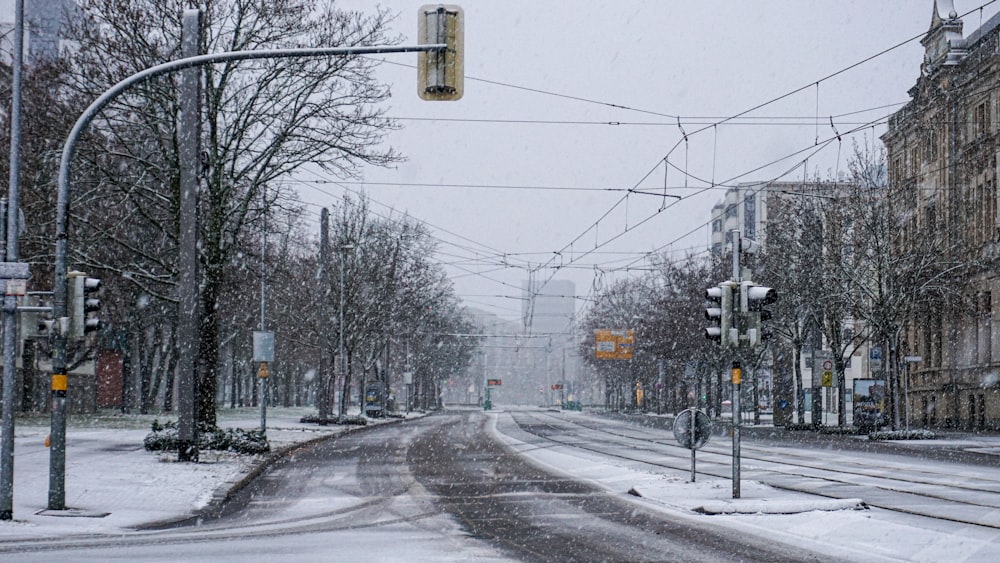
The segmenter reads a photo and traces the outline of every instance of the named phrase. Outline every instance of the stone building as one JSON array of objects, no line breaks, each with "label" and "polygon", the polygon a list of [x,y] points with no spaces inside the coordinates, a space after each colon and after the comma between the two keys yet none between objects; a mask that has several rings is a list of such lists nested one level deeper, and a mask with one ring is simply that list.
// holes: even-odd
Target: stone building
[{"label": "stone building", "polygon": [[973,265],[972,272],[958,286],[960,291],[946,299],[946,305],[915,315],[908,324],[904,338],[908,355],[922,358],[910,370],[908,411],[911,425],[971,429],[1000,428],[1000,387],[997,374],[1000,367],[1000,330],[993,328],[1000,302],[1000,224],[998,218],[997,168],[1000,164],[997,140],[1000,103],[1000,14],[966,37],[963,33],[963,24],[951,0],[935,0],[930,28],[922,40],[925,52],[916,83],[909,91],[911,100],[891,117],[883,140],[887,150],[890,186],[894,203],[902,206],[908,223],[901,226],[901,244],[911,244],[919,237],[947,237],[950,260]]}]

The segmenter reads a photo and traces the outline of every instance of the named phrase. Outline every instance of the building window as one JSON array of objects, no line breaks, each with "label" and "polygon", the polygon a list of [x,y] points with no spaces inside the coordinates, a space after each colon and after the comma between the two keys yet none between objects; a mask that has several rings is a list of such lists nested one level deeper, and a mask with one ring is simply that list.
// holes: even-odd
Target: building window
[{"label": "building window", "polygon": [[717,219],[713,221],[712,226],[712,231],[715,232],[721,232],[723,229],[723,224],[722,220],[718,219]]},{"label": "building window", "polygon": [[926,151],[926,160],[933,162],[938,158],[938,134],[936,129],[932,128],[927,131],[927,138],[925,147]]},{"label": "building window", "polygon": [[736,217],[738,214],[738,210],[736,204],[732,204],[727,206],[725,216],[727,219]]},{"label": "building window", "polygon": [[976,137],[984,135],[989,131],[990,125],[990,118],[988,109],[989,101],[985,101],[975,106],[974,117],[975,135]]}]

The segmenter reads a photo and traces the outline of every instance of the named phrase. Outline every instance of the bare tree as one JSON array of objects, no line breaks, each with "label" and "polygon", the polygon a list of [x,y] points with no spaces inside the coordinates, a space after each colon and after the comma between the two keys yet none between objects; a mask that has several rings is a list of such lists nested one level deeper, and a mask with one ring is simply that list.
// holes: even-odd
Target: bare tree
[{"label": "bare tree", "polygon": [[[284,205],[293,195],[279,180],[309,163],[341,176],[354,175],[362,164],[387,165],[400,159],[392,149],[381,146],[385,133],[395,125],[383,115],[388,88],[374,80],[374,61],[359,56],[326,59],[265,61],[220,64],[205,70],[205,91],[200,243],[202,324],[199,360],[202,368],[198,391],[199,420],[214,426],[220,337],[223,327],[221,303],[231,268],[240,261],[246,229],[261,220],[264,209]],[[128,281],[134,292],[170,302],[176,301],[179,182],[176,121],[178,103],[172,77],[145,82],[105,110],[98,124],[100,151],[83,151],[85,181],[80,182],[72,219],[77,229],[87,227],[92,245],[75,245],[73,258]],[[90,100],[127,75],[179,56],[180,12],[189,2],[84,0],[70,33],[79,46],[72,58],[74,72],[66,87],[75,95]],[[203,0],[205,18],[204,43],[208,52],[299,46],[341,46],[394,43],[389,33],[390,15],[381,9],[369,15],[337,9],[333,2],[310,0]]]}]

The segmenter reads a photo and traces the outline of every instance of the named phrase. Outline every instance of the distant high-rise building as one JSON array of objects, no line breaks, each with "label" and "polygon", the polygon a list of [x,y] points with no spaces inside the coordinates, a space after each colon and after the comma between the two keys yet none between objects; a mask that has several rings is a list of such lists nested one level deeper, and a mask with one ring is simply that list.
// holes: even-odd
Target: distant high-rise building
[{"label": "distant high-rise building", "polygon": [[522,306],[522,318],[525,334],[520,363],[525,388],[537,389],[538,402],[550,404],[569,398],[576,392],[574,385],[582,365],[576,345],[576,292],[574,283],[566,280],[550,280],[544,283],[536,280],[523,283]]},{"label": "distant high-rise building", "polygon": [[[59,54],[65,40],[65,25],[75,9],[74,0],[28,0],[24,2],[25,37],[24,35],[25,63],[30,64],[56,58]],[[12,59],[13,33],[15,19],[15,0],[0,0],[0,56],[8,65]]]}]

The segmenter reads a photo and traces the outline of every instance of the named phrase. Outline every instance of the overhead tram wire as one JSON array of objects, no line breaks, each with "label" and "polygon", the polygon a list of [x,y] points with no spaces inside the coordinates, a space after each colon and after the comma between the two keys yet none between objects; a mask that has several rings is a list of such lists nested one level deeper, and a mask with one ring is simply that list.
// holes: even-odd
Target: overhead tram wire
[{"label": "overhead tram wire", "polygon": [[[784,156],[769,163],[728,179],[723,183],[728,183],[761,169],[771,166],[810,150],[813,150],[803,161],[799,161],[795,165],[776,177],[761,183],[763,185],[777,181],[798,168],[805,162],[832,144],[836,140],[842,135],[835,135],[819,143]],[[594,250],[614,241],[642,225],[661,213],[677,204],[679,200],[659,209],[640,221],[628,227],[623,231],[597,245]],[[703,228],[710,223],[704,223],[671,242],[658,248],[661,250],[676,243]],[[634,260],[624,267],[627,270],[656,252],[652,251],[643,257]],[[866,124],[862,127],[858,127],[845,134],[851,134],[871,127],[873,123],[879,123],[883,118],[880,117],[877,121]],[[561,263],[553,272],[541,287],[553,278],[557,270],[567,265]],[[588,251],[583,251],[581,255],[571,259],[570,264],[587,255]],[[700,194],[707,190],[707,188],[681,198],[686,199]],[[538,268],[539,270],[548,268],[548,262]],[[566,252],[565,248],[558,253]],[[704,180],[692,176],[700,181]],[[647,173],[647,177],[651,174]]]},{"label": "overhead tram wire", "polygon": [[[761,187],[753,191],[753,196],[766,189],[769,184],[776,182],[796,169],[806,164],[810,158],[833,143],[834,140],[839,140],[837,135],[835,135],[810,148],[818,148],[816,150],[791,169],[774,178],[767,180],[758,183]],[[654,250],[653,254],[678,242],[700,230],[710,224],[712,219],[706,222],[701,224],[686,233],[663,245]],[[850,135],[869,128],[870,124],[847,132],[842,135]],[[730,179],[727,182],[758,170],[764,167],[759,167],[758,168]],[[740,205],[745,201],[746,196],[744,196],[735,204]],[[631,266],[646,258],[639,258],[629,264]],[[804,149],[792,154],[794,155],[800,154],[809,149]],[[784,159],[784,158],[764,166],[769,166]]]},{"label": "overhead tram wire", "polygon": [[[658,168],[660,162],[669,163],[669,157],[682,141],[686,142],[689,137],[732,121],[813,87],[817,87],[821,84],[871,61],[925,36],[926,32],[921,33],[854,63],[798,88],[792,90],[712,124],[684,135],[683,139],[678,141],[667,153],[664,157],[659,160],[653,170]],[[608,215],[622,203],[628,196],[628,194],[612,206],[595,224]],[[587,234],[594,226],[588,228],[581,235],[575,238],[574,242]],[[543,288],[548,281],[553,278],[555,273],[540,285],[539,289]],[[991,0],[981,6],[989,5],[997,0]],[[651,170],[644,178],[649,176],[652,172]],[[679,116],[674,116],[679,122]],[[545,264],[546,268],[551,260]],[[971,10],[966,15],[976,10]],[[660,210],[668,208],[664,207]]]},{"label": "overhead tram wire", "polygon": [[[584,120],[570,120],[494,118],[461,118],[439,117],[387,116],[385,118],[400,121],[484,124],[543,125],[598,126],[620,127],[625,126],[658,127],[676,127],[676,121],[634,122],[614,120],[608,121]],[[725,125],[766,126],[814,126],[815,116],[796,115],[794,116],[742,116],[728,120]],[[896,102],[871,108],[830,115],[844,125],[859,125],[864,122],[855,122],[841,121],[842,118],[904,105],[909,102]],[[727,119],[723,116],[678,116],[683,123],[691,125],[718,125],[720,120]]]},{"label": "overhead tram wire", "polygon": [[[473,244],[488,250],[493,254],[486,256],[507,256],[508,254],[482,243],[473,240],[423,220],[419,219],[414,219],[433,229],[442,232]],[[467,251],[474,254],[480,254],[481,251],[468,247],[460,245],[444,239],[439,236],[430,235],[435,239],[444,244]],[[345,191],[359,196],[363,193],[348,187],[334,180],[326,180],[329,184],[336,185]],[[328,191],[323,190],[305,182],[297,181],[301,184],[332,198],[336,198],[336,196]],[[393,211],[397,211],[396,209],[364,194],[369,201]],[[399,220],[386,215],[375,213],[378,216],[388,220]],[[316,176],[320,176],[317,172],[309,171]],[[310,203],[309,205],[322,206]],[[530,265],[526,263],[525,266]]]},{"label": "overhead tram wire", "polygon": [[[513,289],[521,290],[522,288],[504,281],[496,279],[457,265],[452,265],[452,267],[472,275],[480,277],[487,281],[500,284]],[[466,247],[462,247],[433,235],[430,235],[441,243],[457,247],[474,253],[475,251]],[[448,233],[484,247],[496,252],[496,250],[446,230],[439,229]],[[398,220],[391,217],[373,211],[373,214],[387,220]],[[532,266],[528,263],[522,266],[514,265],[508,265],[507,268],[513,268],[524,269]],[[393,210],[393,208],[370,198],[368,200]],[[415,219],[435,229],[440,228],[419,219]],[[320,190],[313,188],[331,197],[337,197],[332,194],[324,190]],[[359,193],[344,186],[340,186],[346,191],[357,194]],[[318,207],[324,207],[317,204],[307,203],[307,205],[312,205]]]},{"label": "overhead tram wire", "polygon": [[[459,265],[456,263],[449,263],[447,265],[466,273],[470,276],[476,276],[493,283],[497,283],[510,288],[520,290],[520,287],[498,279],[487,276],[482,272],[478,272]],[[507,264],[503,269],[508,269],[512,268],[523,269],[530,267],[530,263],[524,266],[519,266]],[[392,218],[384,215],[373,212],[377,216],[381,217],[388,220],[393,220]],[[439,238],[440,237],[432,237],[437,239],[443,243],[454,245],[454,244]],[[496,262],[485,262],[484,265],[496,265]],[[375,200],[371,199],[369,200],[384,206],[386,206]],[[345,188],[345,190],[352,191],[346,188]],[[501,269],[493,270],[494,271],[498,271]],[[425,222],[425,224],[431,225],[430,224]],[[480,263],[483,263],[480,258]]]},{"label": "overhead tram wire", "polygon": [[[685,135],[685,139],[708,129],[737,119],[762,108],[794,95],[802,91],[820,84],[860,66],[924,36],[926,32],[920,34],[901,42],[806,85],[795,89],[712,124],[694,131],[689,135]],[[466,76],[467,80],[476,81],[534,92],[540,94],[549,95],[626,110],[672,118],[681,119],[676,115],[656,112],[574,96],[565,95],[543,90],[483,79],[475,77]],[[626,194],[595,222],[578,236],[569,245],[563,246],[563,251],[569,248],[593,229],[599,226],[600,222],[624,202],[631,194]],[[668,163],[669,155],[680,145],[680,140],[674,146],[640,182],[637,186],[657,168],[660,162]],[[658,212],[623,232],[604,243],[605,244],[620,237],[654,217]],[[554,277],[557,267],[553,273],[546,281],[539,285],[539,291]],[[413,67],[415,66],[382,59],[383,62],[404,66]],[[997,1],[991,0],[981,6],[965,14],[971,13]],[[547,267],[555,260],[551,258],[538,269]],[[663,207],[661,211],[667,208]]]}]

